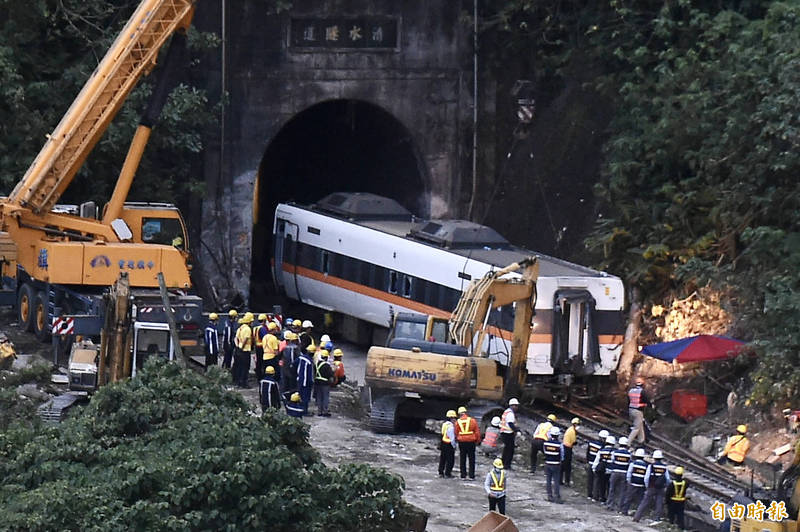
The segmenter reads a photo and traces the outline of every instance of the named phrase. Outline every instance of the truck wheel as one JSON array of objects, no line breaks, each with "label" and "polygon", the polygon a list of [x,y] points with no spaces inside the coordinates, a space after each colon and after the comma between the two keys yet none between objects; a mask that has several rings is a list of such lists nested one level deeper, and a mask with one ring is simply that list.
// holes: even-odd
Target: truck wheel
[{"label": "truck wheel", "polygon": [[50,321],[48,317],[47,300],[44,292],[38,292],[35,297],[32,315],[33,331],[39,340],[44,342],[49,340],[51,334]]},{"label": "truck wheel", "polygon": [[18,319],[19,327],[23,330],[30,332],[33,332],[33,318],[34,296],[34,291],[31,285],[25,282],[20,288],[17,301]]}]

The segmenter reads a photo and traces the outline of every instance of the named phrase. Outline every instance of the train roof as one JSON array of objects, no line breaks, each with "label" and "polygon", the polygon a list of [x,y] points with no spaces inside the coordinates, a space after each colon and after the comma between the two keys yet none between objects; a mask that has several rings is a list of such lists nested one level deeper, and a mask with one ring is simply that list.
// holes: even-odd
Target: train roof
[{"label": "train roof", "polygon": [[315,204],[310,206],[291,203],[294,207],[320,214],[330,215],[357,225],[416,242],[438,249],[442,249],[469,259],[502,268],[532,255],[539,259],[540,267],[539,275],[543,277],[567,277],[572,276],[613,277],[605,272],[512,245],[505,238],[492,228],[464,220],[435,219],[429,220],[416,217],[394,200],[369,193],[335,193],[327,196]]}]

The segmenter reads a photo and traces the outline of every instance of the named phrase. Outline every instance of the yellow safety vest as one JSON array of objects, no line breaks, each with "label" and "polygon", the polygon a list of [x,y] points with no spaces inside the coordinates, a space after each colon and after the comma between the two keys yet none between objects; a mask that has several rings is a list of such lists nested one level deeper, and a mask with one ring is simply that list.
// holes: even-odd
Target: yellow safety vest
[{"label": "yellow safety vest", "polygon": [[686,490],[686,483],[685,479],[680,481],[673,481],[674,494],[669,499],[676,502],[682,502],[686,500],[685,494]]},{"label": "yellow safety vest", "polygon": [[543,422],[538,425],[534,435],[534,439],[539,439],[546,440],[548,437],[548,433],[550,429],[553,425],[549,422]]},{"label": "yellow safety vest", "polygon": [[269,360],[273,359],[276,355],[279,347],[279,342],[276,336],[271,333],[267,333],[264,337],[262,341],[263,355],[263,360]]},{"label": "yellow safety vest", "polygon": [[500,478],[498,479],[496,475],[494,470],[491,472],[492,484],[489,488],[493,491],[504,491],[505,489],[504,485],[505,479],[505,470],[500,471]]},{"label": "yellow safety vest", "polygon": [[577,436],[576,430],[573,424],[566,431],[563,439],[563,443],[565,447],[572,448],[576,442]]},{"label": "yellow safety vest", "polygon": [[448,429],[453,426],[451,421],[447,421],[442,424],[441,431],[442,441],[446,443],[452,443],[452,441],[447,435]]},{"label": "yellow safety vest", "polygon": [[749,440],[743,435],[734,435],[729,438],[725,448],[724,453],[728,458],[738,463],[742,463],[749,448]]}]

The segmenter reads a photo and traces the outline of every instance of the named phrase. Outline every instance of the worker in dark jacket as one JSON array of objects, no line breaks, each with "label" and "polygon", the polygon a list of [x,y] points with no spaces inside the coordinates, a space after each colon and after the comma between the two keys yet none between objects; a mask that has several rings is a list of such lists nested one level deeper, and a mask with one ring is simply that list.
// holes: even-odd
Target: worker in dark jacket
[{"label": "worker in dark jacket", "polygon": [[639,522],[643,516],[648,510],[651,504],[655,504],[655,522],[660,521],[663,513],[663,506],[665,499],[666,487],[671,481],[670,475],[666,465],[663,461],[663,454],[661,450],[655,450],[653,453],[654,462],[649,465],[645,474],[645,483],[646,487],[643,499],[639,506],[633,519],[635,522]]},{"label": "worker in dark jacket", "polygon": [[457,418],[457,413],[453,410],[448,410],[446,414],[447,420],[441,425],[440,458],[438,471],[439,477],[448,478],[452,478],[452,470],[454,466],[455,450],[457,443],[455,435],[455,422]]},{"label": "worker in dark jacket", "polygon": [[302,418],[304,414],[304,410],[303,406],[301,402],[301,397],[299,392],[292,392],[289,399],[285,404],[287,413],[290,417]]},{"label": "worker in dark jacket", "polygon": [[314,384],[315,370],[313,360],[313,354],[315,350],[315,346],[309,346],[306,352],[303,352],[297,360],[297,366],[295,372],[297,376],[297,387],[301,398],[304,414],[308,416],[308,408]]},{"label": "worker in dark jacket", "polygon": [[628,515],[629,510],[632,506],[635,511],[638,507],[643,497],[645,489],[645,484],[644,480],[648,465],[645,460],[646,454],[645,449],[640,448],[635,451],[634,459],[629,466],[626,475],[627,487],[625,495],[625,500],[622,506],[621,510],[624,515]]},{"label": "worker in dark jacket", "polygon": [[543,450],[545,465],[547,500],[559,504],[563,503],[560,493],[561,465],[564,457],[564,448],[559,440],[560,434],[560,427],[551,427],[548,433],[548,440],[543,443]]},{"label": "worker in dark jacket", "polygon": [[609,434],[607,430],[601,430],[598,435],[599,440],[589,440],[587,445],[586,460],[587,465],[586,469],[587,475],[587,497],[594,499],[594,487],[595,477],[593,467],[594,462],[598,452],[602,448],[606,438]]},{"label": "worker in dark jacket", "polygon": [[610,435],[606,437],[605,444],[598,452],[592,465],[594,476],[594,499],[603,502],[607,501],[608,488],[610,473],[611,455],[616,444],[616,438]]},{"label": "worker in dark jacket", "polygon": [[685,530],[685,519],[684,514],[686,498],[687,484],[683,478],[684,472],[684,468],[679,466],[675,469],[673,477],[667,487],[666,495],[667,501],[667,511],[669,523],[676,523],[680,530]]},{"label": "worker in dark jacket", "polygon": [[209,321],[205,329],[204,335],[205,351],[205,365],[207,369],[218,364],[218,358],[220,351],[220,345],[217,327],[218,323],[218,314],[213,312],[209,314]]},{"label": "worker in dark jacket", "polygon": [[273,367],[267,366],[264,370],[265,373],[264,378],[260,381],[259,392],[260,402],[262,409],[262,413],[268,408],[280,408],[281,404],[281,396],[279,386],[275,377],[275,371]]},{"label": "worker in dark jacket", "polygon": [[328,351],[323,349],[319,352],[320,359],[315,366],[315,377],[314,381],[316,400],[318,411],[318,415],[328,417],[331,415],[329,411],[330,389],[330,385],[333,378],[333,369],[328,361],[329,355]]},{"label": "worker in dark jacket", "polygon": [[300,350],[297,338],[297,334],[292,331],[287,331],[285,335],[287,343],[282,352],[281,359],[282,368],[281,375],[281,386],[284,391],[292,391],[297,390],[297,360],[300,355]]},{"label": "worker in dark jacket", "polygon": [[629,466],[631,462],[631,454],[628,448],[628,440],[625,436],[619,438],[618,447],[611,453],[610,466],[609,487],[607,507],[612,510],[621,511],[624,502],[627,483],[626,477]]},{"label": "worker in dark jacket", "polygon": [[238,313],[234,308],[228,311],[228,317],[224,325],[222,343],[223,355],[224,355],[222,364],[223,368],[231,368],[235,346],[234,340],[237,328],[236,320],[237,322]]}]

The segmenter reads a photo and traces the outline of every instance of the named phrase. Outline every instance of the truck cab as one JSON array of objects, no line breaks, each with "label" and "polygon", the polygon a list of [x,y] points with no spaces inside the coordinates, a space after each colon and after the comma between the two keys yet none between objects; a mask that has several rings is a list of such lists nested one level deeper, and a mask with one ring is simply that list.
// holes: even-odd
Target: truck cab
[{"label": "truck cab", "polygon": [[188,238],[185,223],[179,210],[173,204],[165,203],[131,202],[125,202],[121,217],[126,222],[132,233],[132,241],[136,243],[170,245],[181,250],[188,250]]}]

